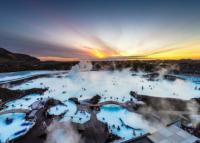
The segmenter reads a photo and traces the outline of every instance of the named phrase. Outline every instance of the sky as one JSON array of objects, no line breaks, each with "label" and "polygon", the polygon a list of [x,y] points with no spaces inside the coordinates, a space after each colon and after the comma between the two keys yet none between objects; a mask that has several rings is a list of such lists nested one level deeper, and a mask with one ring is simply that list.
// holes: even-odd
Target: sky
[{"label": "sky", "polygon": [[4,48],[12,52],[27,54],[34,56],[42,60],[71,61],[78,60],[110,60],[159,59],[184,59],[182,58],[200,59],[200,0],[110,0],[34,0],[2,0],[0,4],[0,47]]}]

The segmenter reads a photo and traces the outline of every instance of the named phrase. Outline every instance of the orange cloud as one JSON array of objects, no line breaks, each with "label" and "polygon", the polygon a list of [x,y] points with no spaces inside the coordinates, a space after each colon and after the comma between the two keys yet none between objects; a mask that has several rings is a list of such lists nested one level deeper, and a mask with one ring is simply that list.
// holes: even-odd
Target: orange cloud
[{"label": "orange cloud", "polygon": [[81,59],[77,58],[68,58],[54,57],[36,57],[42,61],[78,61]]},{"label": "orange cloud", "polygon": [[85,46],[80,46],[86,49],[90,50],[93,55],[99,58],[104,58],[105,57],[103,53],[98,50],[97,49]]}]

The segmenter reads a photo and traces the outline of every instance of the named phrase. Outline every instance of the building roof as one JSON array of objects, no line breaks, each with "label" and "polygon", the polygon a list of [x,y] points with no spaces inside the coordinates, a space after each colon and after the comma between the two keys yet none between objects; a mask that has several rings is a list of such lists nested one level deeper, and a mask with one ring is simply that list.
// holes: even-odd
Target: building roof
[{"label": "building roof", "polygon": [[181,118],[167,125],[166,127],[159,130],[151,134],[149,133],[145,134],[141,136],[139,136],[133,139],[122,142],[123,143],[197,143],[197,141],[200,141],[199,138],[198,138],[183,130],[180,127],[182,120]]},{"label": "building roof", "polygon": [[132,139],[122,142],[120,143],[155,143],[153,142],[147,137],[149,134],[150,133],[148,133],[143,135],[142,135]]},{"label": "building roof", "polygon": [[172,126],[169,126],[160,130],[159,130],[156,132],[152,134],[147,136],[147,137],[155,143],[192,143],[199,139],[198,138],[192,135],[178,127],[174,125],[170,125]]},{"label": "building roof", "polygon": [[28,115],[29,119],[30,117],[34,117],[36,114],[38,110],[32,110],[30,114]]}]

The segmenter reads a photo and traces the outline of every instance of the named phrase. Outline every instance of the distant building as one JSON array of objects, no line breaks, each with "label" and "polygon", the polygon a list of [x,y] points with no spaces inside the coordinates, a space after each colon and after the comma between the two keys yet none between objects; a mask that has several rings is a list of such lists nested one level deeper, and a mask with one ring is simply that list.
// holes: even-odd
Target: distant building
[{"label": "distant building", "polygon": [[184,63],[180,64],[180,72],[181,74],[192,75],[200,75],[200,64],[193,64]]}]

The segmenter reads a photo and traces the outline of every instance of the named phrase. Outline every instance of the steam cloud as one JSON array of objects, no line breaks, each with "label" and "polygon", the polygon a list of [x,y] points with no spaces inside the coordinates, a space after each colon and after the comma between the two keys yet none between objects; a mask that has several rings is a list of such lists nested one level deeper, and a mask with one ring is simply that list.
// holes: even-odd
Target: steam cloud
[{"label": "steam cloud", "polygon": [[86,61],[80,61],[78,65],[77,63],[76,65],[71,68],[73,69],[71,69],[73,73],[77,73],[81,71],[90,71],[92,68],[92,64],[90,62]]},{"label": "steam cloud", "polygon": [[[45,142],[43,143],[56,143],[54,142],[59,143],[84,143],[84,139],[82,139],[80,133],[79,135],[77,131],[76,131],[71,124],[71,121],[67,121],[69,122],[64,122],[64,125],[58,124],[55,123],[55,124],[49,126],[47,129],[49,133],[47,134],[47,138]],[[58,130],[55,130],[56,129]]]}]

